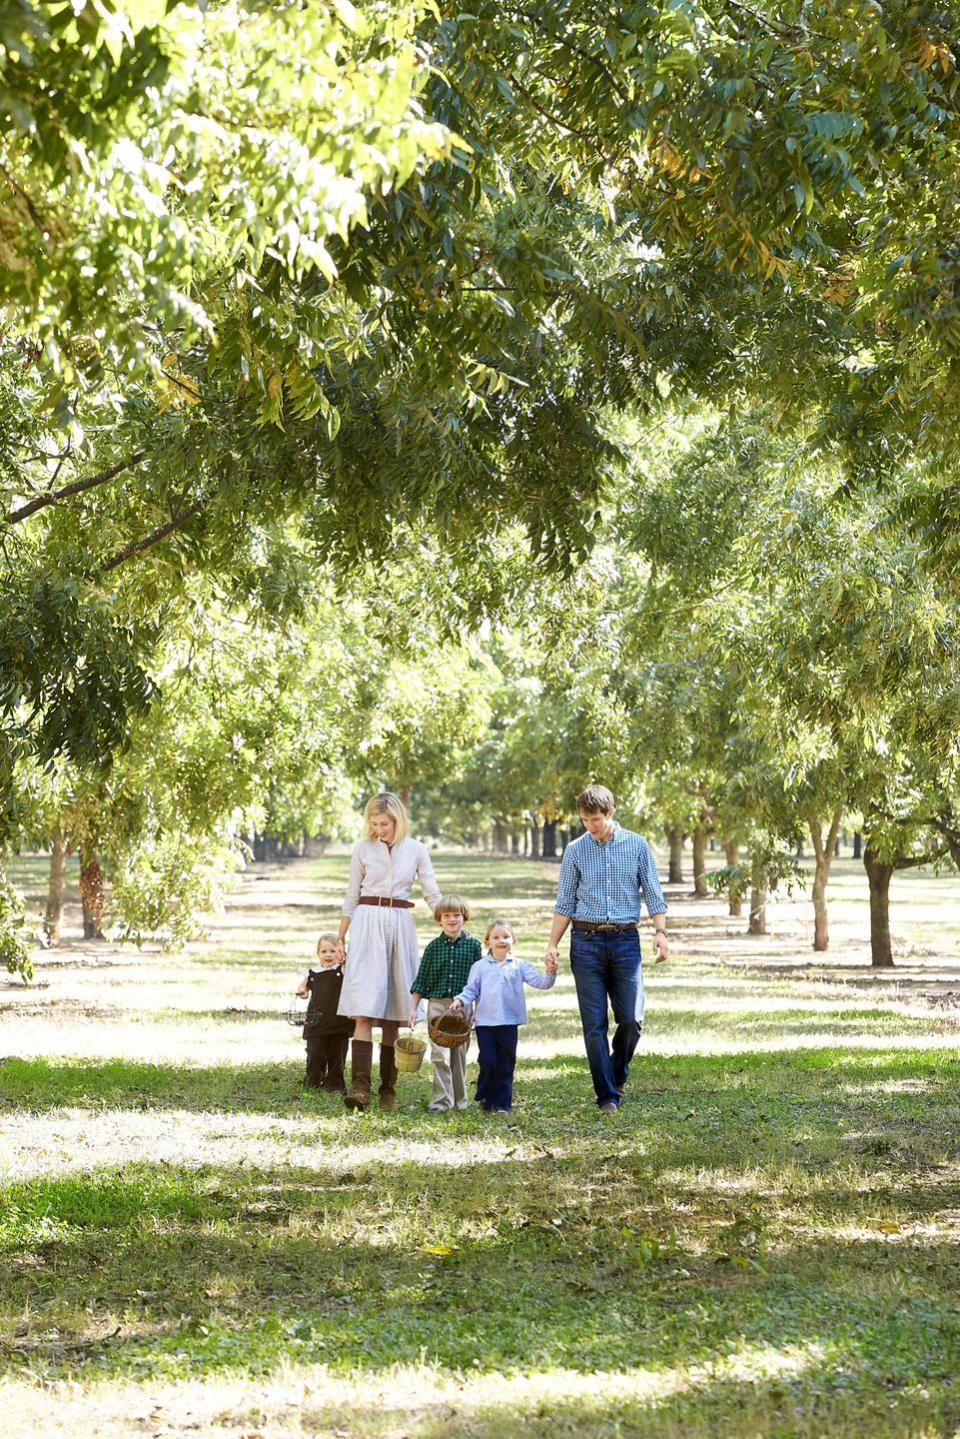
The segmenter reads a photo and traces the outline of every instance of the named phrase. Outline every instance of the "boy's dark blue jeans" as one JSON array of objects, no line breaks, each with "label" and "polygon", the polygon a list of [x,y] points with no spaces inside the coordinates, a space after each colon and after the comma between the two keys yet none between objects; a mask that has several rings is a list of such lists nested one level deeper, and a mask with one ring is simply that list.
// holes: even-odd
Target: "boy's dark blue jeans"
[{"label": "boy's dark blue jeans", "polygon": [[[639,935],[636,929],[602,933],[573,929],[571,940],[571,967],[575,982],[585,1045],[598,1106],[613,1101],[618,1104],[629,1073],[629,1066],[642,1030],[643,999]],[[616,1027],[611,1050],[608,1040],[608,1002],[613,1011]]]},{"label": "boy's dark blue jeans", "polygon": [[512,1109],[513,1078],[517,1051],[518,1025],[513,1024],[498,1025],[477,1025],[475,1030],[479,1053],[479,1075],[475,1097],[486,1111]]}]

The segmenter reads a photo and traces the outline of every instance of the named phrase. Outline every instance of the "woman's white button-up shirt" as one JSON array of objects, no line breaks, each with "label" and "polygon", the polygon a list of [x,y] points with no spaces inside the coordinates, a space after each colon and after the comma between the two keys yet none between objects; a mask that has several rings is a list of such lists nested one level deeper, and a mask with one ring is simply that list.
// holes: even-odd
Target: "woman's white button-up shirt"
[{"label": "woman's white button-up shirt", "polygon": [[426,901],[432,910],[441,898],[428,850],[422,842],[407,836],[389,848],[383,841],[364,839],[355,846],[351,861],[347,891],[342,908],[343,916],[353,916],[361,896],[372,896],[410,900],[414,878],[419,880]]}]

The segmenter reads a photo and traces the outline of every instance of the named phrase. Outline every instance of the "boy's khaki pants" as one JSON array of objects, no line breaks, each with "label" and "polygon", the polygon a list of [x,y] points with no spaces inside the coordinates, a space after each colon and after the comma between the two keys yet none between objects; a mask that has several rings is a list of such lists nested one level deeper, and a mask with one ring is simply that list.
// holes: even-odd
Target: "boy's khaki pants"
[{"label": "boy's khaki pants", "polygon": [[[468,1108],[466,1081],[466,1067],[469,1042],[450,1049],[431,1042],[431,1061],[433,1068],[433,1086],[429,1108],[430,1112],[445,1112],[455,1107],[462,1110]],[[428,1000],[427,1022],[447,1012],[452,1001],[452,996],[448,998],[432,998]]]}]

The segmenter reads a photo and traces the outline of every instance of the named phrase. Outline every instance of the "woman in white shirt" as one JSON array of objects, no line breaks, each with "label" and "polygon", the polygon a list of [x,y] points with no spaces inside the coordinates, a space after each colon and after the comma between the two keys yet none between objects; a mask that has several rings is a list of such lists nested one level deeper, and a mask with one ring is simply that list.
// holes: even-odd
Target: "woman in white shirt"
[{"label": "woman in white shirt", "polygon": [[351,936],[349,960],[346,965],[338,1013],[356,1019],[351,1052],[351,1088],[344,1100],[349,1109],[368,1109],[371,1099],[372,1029],[381,1028],[379,1104],[382,1110],[395,1108],[396,1069],[394,1048],[399,1026],[409,1013],[411,986],[418,969],[418,949],[411,892],[415,877],[431,910],[441,898],[427,848],[409,835],[409,823],[405,808],[397,795],[382,792],[368,801],[364,813],[366,836],[354,848],[338,936],[340,955],[348,928]]}]

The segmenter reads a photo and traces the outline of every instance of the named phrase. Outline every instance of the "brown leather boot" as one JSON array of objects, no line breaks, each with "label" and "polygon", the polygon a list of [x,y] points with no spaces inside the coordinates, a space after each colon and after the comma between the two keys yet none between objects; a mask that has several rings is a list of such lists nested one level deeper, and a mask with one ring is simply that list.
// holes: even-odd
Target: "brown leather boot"
[{"label": "brown leather boot", "polygon": [[351,1046],[351,1088],[344,1096],[345,1106],[351,1110],[367,1110],[371,1102],[371,1077],[373,1046],[372,1041],[362,1041],[354,1039]]},{"label": "brown leather boot", "polygon": [[380,1109],[386,1111],[393,1111],[395,1107],[395,1095],[397,1072],[394,1046],[381,1044],[379,1054],[380,1075],[379,1102]]}]

